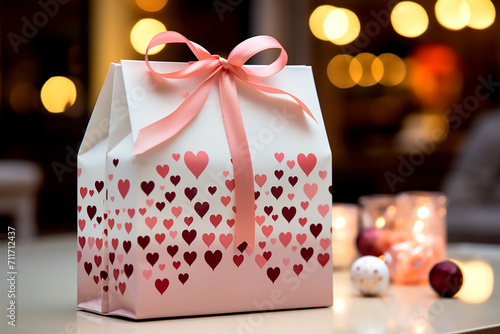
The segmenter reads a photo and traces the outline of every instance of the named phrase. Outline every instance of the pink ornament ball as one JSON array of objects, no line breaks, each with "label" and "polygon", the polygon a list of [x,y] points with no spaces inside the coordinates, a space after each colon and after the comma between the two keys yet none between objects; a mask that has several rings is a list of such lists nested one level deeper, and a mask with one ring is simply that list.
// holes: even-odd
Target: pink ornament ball
[{"label": "pink ornament ball", "polygon": [[448,298],[453,297],[461,288],[463,284],[463,275],[461,270],[458,265],[451,261],[445,260],[434,265],[429,274],[429,281],[431,286],[440,296]]}]

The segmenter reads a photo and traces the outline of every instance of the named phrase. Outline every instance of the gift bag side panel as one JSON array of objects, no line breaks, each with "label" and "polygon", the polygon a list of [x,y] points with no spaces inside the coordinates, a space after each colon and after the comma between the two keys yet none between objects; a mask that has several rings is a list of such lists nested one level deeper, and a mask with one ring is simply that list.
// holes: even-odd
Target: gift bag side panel
[{"label": "gift bag side panel", "polygon": [[106,198],[107,194],[106,157],[108,146],[109,122],[115,70],[115,64],[111,64],[107,75],[94,109],[77,157],[78,171],[78,227],[77,276],[77,307],[97,312],[105,312],[106,307],[103,303],[107,290],[107,283],[108,273],[106,267],[106,258],[107,238],[106,234],[107,214]]}]

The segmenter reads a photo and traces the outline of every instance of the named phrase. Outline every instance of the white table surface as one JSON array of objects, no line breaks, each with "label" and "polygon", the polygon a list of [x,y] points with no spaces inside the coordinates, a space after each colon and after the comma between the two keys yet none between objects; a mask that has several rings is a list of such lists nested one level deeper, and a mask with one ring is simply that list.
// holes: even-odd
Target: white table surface
[{"label": "white table surface", "polygon": [[[96,333],[233,333],[237,334],[282,333],[388,333],[409,334],[469,332],[483,328],[482,333],[500,333],[500,245],[458,244],[448,246],[448,256],[466,263],[475,260],[492,269],[495,278],[488,288],[486,280],[471,278],[471,292],[475,288],[492,291],[482,303],[470,303],[460,297],[449,299],[439,298],[427,284],[416,286],[404,286],[391,284],[386,292],[380,297],[363,297],[354,291],[350,283],[347,270],[334,272],[334,306],[329,308],[197,317],[144,321],[134,321],[97,315],[76,309],[76,235],[42,237],[28,243],[17,242],[16,247],[16,328],[8,325],[7,311],[8,301],[7,280],[3,278],[0,284],[0,302],[2,315],[0,319],[0,333],[45,333],[49,334]],[[7,243],[3,240],[0,245],[0,266],[3,276],[7,277]]]}]

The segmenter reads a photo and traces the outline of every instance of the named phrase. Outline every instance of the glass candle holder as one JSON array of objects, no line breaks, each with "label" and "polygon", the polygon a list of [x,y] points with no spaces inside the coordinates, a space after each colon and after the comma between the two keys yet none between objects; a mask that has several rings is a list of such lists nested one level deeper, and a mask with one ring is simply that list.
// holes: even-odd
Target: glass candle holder
[{"label": "glass candle holder", "polygon": [[393,238],[394,244],[388,251],[386,256],[393,280],[397,283],[418,283],[427,279],[429,271],[434,264],[445,259],[446,255],[446,198],[442,193],[434,192],[418,192],[404,192],[397,195],[396,200],[396,217]]},{"label": "glass candle holder", "polygon": [[386,229],[393,229],[396,216],[395,195],[372,194],[360,197],[358,201],[361,207],[361,225],[362,229],[376,228],[379,229],[385,228]]},{"label": "glass candle holder", "polygon": [[352,204],[339,203],[332,205],[332,262],[334,268],[345,268],[350,266],[357,256],[357,250],[355,245],[355,241],[358,233],[359,209],[358,205]]}]

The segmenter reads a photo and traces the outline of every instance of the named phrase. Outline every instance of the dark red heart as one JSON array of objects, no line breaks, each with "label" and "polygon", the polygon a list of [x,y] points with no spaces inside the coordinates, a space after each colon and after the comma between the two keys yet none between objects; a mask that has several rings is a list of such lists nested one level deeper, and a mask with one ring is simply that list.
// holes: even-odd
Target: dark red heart
[{"label": "dark red heart", "polygon": [[279,186],[278,187],[274,186],[271,188],[271,192],[276,199],[280,199],[278,198],[282,195],[283,191],[283,187]]},{"label": "dark red heart", "polygon": [[206,251],[204,256],[205,260],[210,267],[214,270],[218,265],[222,259],[222,253],[220,250],[216,250],[213,252],[209,250],[207,251]]},{"label": "dark red heart", "polygon": [[124,242],[123,240],[123,247],[126,253],[128,254],[129,250],[130,252],[131,246],[131,241],[129,241],[125,240]]},{"label": "dark red heart", "polygon": [[184,258],[184,259],[189,266],[191,266],[194,261],[195,261],[197,257],[197,253],[194,251],[190,252],[185,252],[183,256]]},{"label": "dark red heart", "polygon": [[150,266],[154,266],[154,264],[158,261],[159,257],[159,255],[156,251],[155,253],[148,253],[146,256],[147,261],[152,265]]},{"label": "dark red heart", "polygon": [[87,208],[87,213],[91,221],[93,219],[97,212],[97,210],[96,206],[92,206],[88,205]]},{"label": "dark red heart", "polygon": [[215,195],[213,194],[217,191],[217,187],[215,186],[210,186],[209,185],[208,190],[211,195]]},{"label": "dark red heart", "polygon": [[310,248],[302,248],[300,254],[301,252],[301,255],[307,263],[309,260],[313,255],[314,251],[312,247],[308,247]]},{"label": "dark red heart", "polygon": [[80,236],[79,238],[78,236],[78,241],[81,248],[85,248],[84,247],[86,241],[86,238],[84,236]]},{"label": "dark red heart", "polygon": [[178,275],[178,278],[180,282],[184,285],[188,279],[189,278],[189,274],[187,273],[182,273]]},{"label": "dark red heart", "polygon": [[263,253],[263,257],[267,260],[269,260],[271,258],[272,254],[272,252],[270,251],[265,252]]},{"label": "dark red heart", "polygon": [[84,268],[87,274],[90,275],[90,274],[92,270],[92,263],[90,262],[85,262],[84,264]]},{"label": "dark red heart", "polygon": [[296,208],[293,206],[289,207],[283,207],[282,210],[282,214],[285,219],[290,223],[292,219],[293,219],[296,214]]},{"label": "dark red heart", "polygon": [[318,236],[321,232],[323,227],[322,228],[322,224],[318,223],[319,224],[312,224],[311,223],[310,228],[311,233],[316,239]]},{"label": "dark red heart", "polygon": [[239,255],[234,255],[233,257],[233,261],[237,267],[239,267],[243,261],[244,260],[244,256],[241,254]]},{"label": "dark red heart", "polygon": [[165,195],[166,200],[170,202],[171,204],[173,200],[174,200],[176,196],[175,192],[166,192]]},{"label": "dark red heart", "polygon": [[260,196],[260,191],[256,191],[254,192],[255,200],[257,200]]},{"label": "dark red heart", "polygon": [[150,182],[143,181],[141,184],[141,188],[147,196],[154,190],[155,185],[153,181],[148,181]]},{"label": "dark red heart", "polygon": [[157,208],[160,212],[164,209],[165,205],[165,202],[156,202],[156,204],[155,204]]},{"label": "dark red heart", "polygon": [[175,186],[180,182],[181,178],[179,175],[172,175],[170,178],[171,183]]},{"label": "dark red heart", "polygon": [[182,235],[183,238],[188,245],[189,245],[193,242],[197,235],[197,234],[196,230],[192,229],[194,230],[183,230]]},{"label": "dark red heart", "polygon": [[116,168],[119,162],[119,159],[113,159],[113,164]]},{"label": "dark red heart", "polygon": [[269,216],[272,212],[273,211],[273,207],[271,206],[265,206],[264,208],[264,212]]},{"label": "dark red heart", "polygon": [[137,240],[139,245],[144,249],[147,247],[150,242],[150,237],[146,235],[147,236],[138,236]]},{"label": "dark red heart", "polygon": [[95,181],[95,187],[99,194],[101,192],[104,187],[104,182],[102,181]]},{"label": "dark red heart", "polygon": [[289,182],[292,187],[295,186],[295,185],[298,181],[298,177],[296,176],[290,176],[288,179]]},{"label": "dark red heart", "polygon": [[192,201],[194,197],[195,197],[197,193],[197,188],[195,187],[191,187],[193,188],[186,187],[184,191],[185,194],[187,198],[191,201]]},{"label": "dark red heart", "polygon": [[303,265],[302,264],[298,264],[293,266],[293,271],[297,274],[295,275],[299,275],[302,271],[303,269]]},{"label": "dark red heart", "polygon": [[276,281],[280,274],[280,268],[278,267],[273,267],[275,268],[269,267],[267,270],[267,274],[268,278],[272,281],[273,285],[275,281]]},{"label": "dark red heart", "polygon": [[133,265],[131,264],[125,264],[124,267],[124,272],[128,279],[132,275],[133,271]]},{"label": "dark red heart", "polygon": [[275,170],[274,173],[278,180],[280,180],[282,177],[284,173],[284,171],[282,170]]},{"label": "dark red heart", "polygon": [[178,252],[179,248],[177,245],[169,245],[168,247],[167,245],[167,250],[168,254],[172,257],[174,257],[177,252]]},{"label": "dark red heart", "polygon": [[208,211],[210,206],[208,202],[202,202],[204,203],[196,202],[194,206],[195,211],[197,212],[201,219]]},{"label": "dark red heart", "polygon": [[113,264],[114,264],[115,257],[115,253],[114,252],[110,252],[108,255],[110,263]]}]

